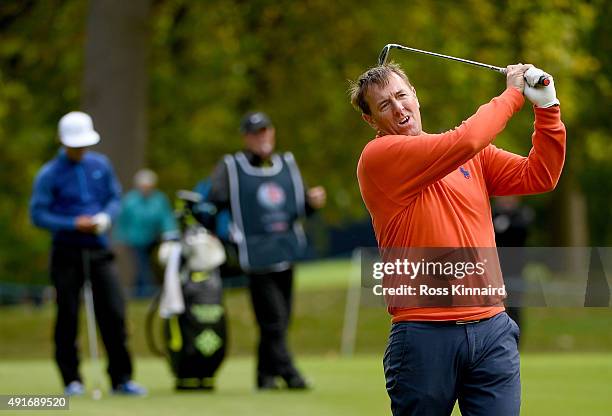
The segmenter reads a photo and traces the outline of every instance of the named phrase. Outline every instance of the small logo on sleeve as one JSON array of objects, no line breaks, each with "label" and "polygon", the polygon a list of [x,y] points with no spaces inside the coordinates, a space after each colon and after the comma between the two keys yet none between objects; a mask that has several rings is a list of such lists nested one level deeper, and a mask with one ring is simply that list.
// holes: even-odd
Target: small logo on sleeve
[{"label": "small logo on sleeve", "polygon": [[466,179],[470,179],[470,174],[468,170],[466,170],[462,165],[459,169],[462,174],[463,174]]}]

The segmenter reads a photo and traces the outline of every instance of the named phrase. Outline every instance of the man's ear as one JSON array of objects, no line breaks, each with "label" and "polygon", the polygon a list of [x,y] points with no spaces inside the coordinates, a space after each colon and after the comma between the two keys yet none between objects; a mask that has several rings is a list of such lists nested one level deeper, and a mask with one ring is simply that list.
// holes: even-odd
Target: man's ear
[{"label": "man's ear", "polygon": [[371,126],[374,130],[378,131],[378,127],[376,123],[373,119],[371,115],[369,115],[362,113],[362,119]]}]

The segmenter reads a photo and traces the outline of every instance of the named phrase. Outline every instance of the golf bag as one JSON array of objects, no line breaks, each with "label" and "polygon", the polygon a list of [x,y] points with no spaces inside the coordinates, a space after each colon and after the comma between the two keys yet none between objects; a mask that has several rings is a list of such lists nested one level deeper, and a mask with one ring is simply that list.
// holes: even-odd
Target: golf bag
[{"label": "golf bag", "polygon": [[214,385],[214,375],[225,357],[227,336],[225,311],[222,299],[222,283],[218,273],[212,273],[207,277],[203,277],[201,272],[188,272],[186,279],[182,284],[182,288],[185,310],[182,314],[171,316],[164,320],[164,337],[170,364],[176,379],[176,389],[212,389]]},{"label": "golf bag", "polygon": [[[191,216],[191,209],[198,201],[199,195],[186,191],[179,191],[178,196],[181,207],[176,211],[181,229],[181,241],[167,244],[170,248],[163,254],[160,248],[160,259],[166,268],[163,290],[155,298],[149,310],[147,318],[147,339],[149,346],[153,352],[166,356],[176,379],[175,386],[177,390],[213,390],[215,373],[224,360],[227,340],[226,314],[223,302],[223,289],[218,267],[226,259],[221,243],[203,228],[196,223]],[[161,333],[163,348],[158,348],[154,333],[154,322],[157,316],[162,318]]]}]

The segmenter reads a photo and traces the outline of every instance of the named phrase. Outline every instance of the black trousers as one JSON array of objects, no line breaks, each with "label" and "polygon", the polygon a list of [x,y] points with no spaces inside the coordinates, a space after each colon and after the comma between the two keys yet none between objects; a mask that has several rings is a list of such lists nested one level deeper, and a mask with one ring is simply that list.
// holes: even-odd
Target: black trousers
[{"label": "black trousers", "polygon": [[[126,345],[125,306],[122,292],[113,263],[113,254],[107,249],[85,249],[78,247],[54,246],[51,255],[51,278],[56,290],[57,313],[55,327],[55,358],[65,385],[75,380],[82,380],[79,370],[79,352],[77,344],[78,322],[78,315],[80,303],[80,293],[86,277],[91,281],[96,319],[108,357],[108,372],[113,387],[130,379],[132,374],[132,362]],[[85,276],[86,271],[85,260],[89,263],[89,276]]]},{"label": "black trousers", "polygon": [[290,319],[292,303],[293,269],[280,272],[272,272],[264,274],[249,274],[249,287],[253,308],[260,332],[258,348],[258,358],[257,371],[258,377],[276,376],[290,377],[299,374],[293,363],[293,359],[287,344],[287,335]]}]

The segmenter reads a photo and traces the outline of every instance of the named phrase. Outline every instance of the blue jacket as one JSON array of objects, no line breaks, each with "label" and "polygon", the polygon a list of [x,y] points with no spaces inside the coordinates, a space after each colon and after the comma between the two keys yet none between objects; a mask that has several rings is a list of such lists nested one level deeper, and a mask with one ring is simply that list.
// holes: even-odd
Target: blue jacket
[{"label": "blue jacket", "polygon": [[226,242],[230,242],[229,230],[231,221],[231,217],[228,207],[218,212],[216,208],[212,203],[208,202],[210,191],[212,187],[212,182],[210,178],[205,178],[199,182],[193,190],[202,196],[203,200],[194,207],[194,216],[199,222],[209,229],[222,240]]},{"label": "blue jacket", "polygon": [[116,177],[109,161],[104,155],[90,151],[86,152],[80,162],[71,161],[67,156],[63,148],[56,157],[44,165],[39,171],[34,183],[33,192],[30,203],[30,214],[32,221],[36,226],[47,229],[53,233],[53,244],[86,247],[108,247],[108,236],[85,233],[76,230],[75,223],[76,217],[82,215],[94,215],[101,212],[108,214],[113,221],[120,209],[121,187]]}]

